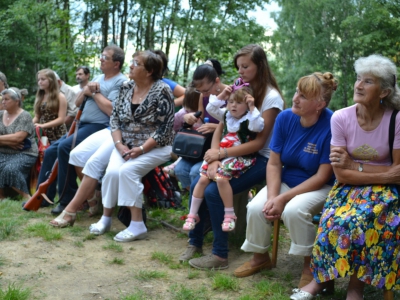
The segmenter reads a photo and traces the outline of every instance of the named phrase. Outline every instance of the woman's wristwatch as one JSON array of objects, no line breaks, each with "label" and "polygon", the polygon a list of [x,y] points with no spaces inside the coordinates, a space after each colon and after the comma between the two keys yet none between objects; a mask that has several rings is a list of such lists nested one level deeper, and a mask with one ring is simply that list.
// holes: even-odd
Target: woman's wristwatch
[{"label": "woman's wristwatch", "polygon": [[142,145],[138,147],[141,149],[142,153],[142,154],[146,154],[145,153],[143,146]]}]

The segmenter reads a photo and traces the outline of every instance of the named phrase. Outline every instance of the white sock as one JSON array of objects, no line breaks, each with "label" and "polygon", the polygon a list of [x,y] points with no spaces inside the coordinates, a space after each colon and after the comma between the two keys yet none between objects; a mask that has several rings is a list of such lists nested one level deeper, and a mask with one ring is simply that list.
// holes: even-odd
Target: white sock
[{"label": "white sock", "polygon": [[131,221],[131,222],[128,228],[127,228],[129,232],[136,236],[147,232],[147,229],[143,221],[135,222],[137,221]]},{"label": "white sock", "polygon": [[203,198],[199,198],[192,196],[192,200],[190,205],[190,209],[189,213],[195,215],[197,215],[200,207],[203,200]]},{"label": "white sock", "polygon": [[102,215],[101,219],[97,222],[100,223],[101,223],[105,226],[103,227],[106,227],[111,224],[112,218],[113,217],[109,217]]}]

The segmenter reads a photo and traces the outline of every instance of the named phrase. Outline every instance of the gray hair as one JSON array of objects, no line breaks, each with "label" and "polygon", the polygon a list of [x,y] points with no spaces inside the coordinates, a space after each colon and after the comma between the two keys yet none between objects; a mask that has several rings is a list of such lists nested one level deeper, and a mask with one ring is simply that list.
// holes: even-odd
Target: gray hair
[{"label": "gray hair", "polygon": [[1,80],[4,84],[5,88],[8,88],[9,86],[7,82],[7,79],[4,73],[0,72],[0,82]]},{"label": "gray hair", "polygon": [[400,110],[400,90],[397,84],[397,69],[395,64],[391,60],[378,54],[374,54],[367,57],[362,57],[356,60],[354,65],[356,73],[359,75],[369,74],[374,76],[378,78],[380,82],[381,89],[389,91],[388,95],[382,99],[382,105],[389,108],[394,109]]},{"label": "gray hair", "polygon": [[18,102],[19,107],[22,107],[22,100],[20,90],[16,88],[8,88],[4,90],[1,93],[2,96],[7,95],[9,95],[12,100]]}]

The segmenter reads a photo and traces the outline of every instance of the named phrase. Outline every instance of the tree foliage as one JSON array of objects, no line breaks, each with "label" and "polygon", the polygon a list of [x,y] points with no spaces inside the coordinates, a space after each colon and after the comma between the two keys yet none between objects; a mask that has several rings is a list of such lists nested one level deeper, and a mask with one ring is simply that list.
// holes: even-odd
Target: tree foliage
[{"label": "tree foliage", "polygon": [[357,58],[375,53],[390,57],[398,64],[400,51],[398,40],[396,36],[396,31],[399,27],[400,17],[399,1],[354,0],[350,1],[344,0],[279,0],[282,11],[274,16],[278,27],[271,39],[273,46],[271,52],[275,53],[278,66],[277,73],[287,101],[291,99],[295,89],[297,79],[307,74],[317,71],[325,72],[329,71],[339,78],[339,87],[331,107],[335,109],[352,104],[353,85],[355,80],[354,67],[354,62]]},{"label": "tree foliage", "polygon": [[126,50],[162,49],[171,59],[169,76],[184,85],[188,82],[194,67],[208,58],[218,58],[226,72],[222,80],[229,84],[237,75],[233,67],[232,58],[235,52],[246,44],[255,43],[264,45],[288,105],[292,97],[298,78],[315,71],[329,71],[339,78],[339,87],[331,107],[335,109],[351,104],[354,76],[353,64],[358,57],[377,52],[389,57],[399,64],[399,45],[397,34],[400,23],[400,0],[276,0],[282,10],[274,16],[278,27],[270,37],[265,34],[267,30],[248,17],[248,12],[258,7],[263,7],[269,0],[244,0],[239,2],[231,0],[0,0],[0,38],[1,50],[0,70],[8,76],[11,85],[28,88],[33,96],[36,88],[36,72],[43,68],[54,68],[67,83],[73,84],[75,68],[80,65],[89,65],[93,73],[100,72],[96,68],[99,64],[97,56],[104,46],[113,43]]}]

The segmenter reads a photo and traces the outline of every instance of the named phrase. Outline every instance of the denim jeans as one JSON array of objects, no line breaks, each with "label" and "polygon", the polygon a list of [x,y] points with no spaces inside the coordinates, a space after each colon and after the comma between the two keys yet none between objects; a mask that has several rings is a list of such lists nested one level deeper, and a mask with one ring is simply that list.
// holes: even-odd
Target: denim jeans
[{"label": "denim jeans", "polygon": [[191,186],[191,184],[195,178],[199,175],[199,170],[203,161],[197,162],[199,163],[194,163],[183,158],[179,161],[179,162],[175,167],[174,171],[176,176],[181,183],[182,187],[186,189],[187,188]]},{"label": "denim jeans", "polygon": [[[201,220],[196,225],[196,226],[189,234],[190,240],[189,244],[198,247],[202,247],[204,235],[203,237],[204,220],[207,218],[207,206],[210,216],[214,239],[213,243],[212,254],[216,255],[222,258],[228,258],[228,233],[223,231],[221,225],[224,218],[224,206],[218,190],[217,184],[215,182],[211,182],[205,190],[204,199],[201,205],[198,214]],[[238,178],[233,178],[229,181],[234,194],[240,193],[265,180],[266,176],[266,166],[269,159],[258,154],[257,157],[256,164]],[[191,194],[199,178],[199,176],[191,183]]]},{"label": "denim jeans", "polygon": [[[58,172],[57,181],[54,181],[49,187],[46,194],[49,198],[49,199],[53,201],[56,193],[57,186],[59,195],[60,197],[64,190],[63,197],[59,199],[59,203],[63,206],[67,206],[74,196],[78,187],[76,181],[77,175],[74,166],[69,165],[69,156],[74,135],[68,137],[65,135],[51,145],[45,152],[43,161],[38,179],[38,185],[47,180],[48,176],[51,171],[56,160],[58,159]],[[94,132],[106,128],[106,125],[100,124],[80,123],[78,130],[75,145],[77,145]]]}]

